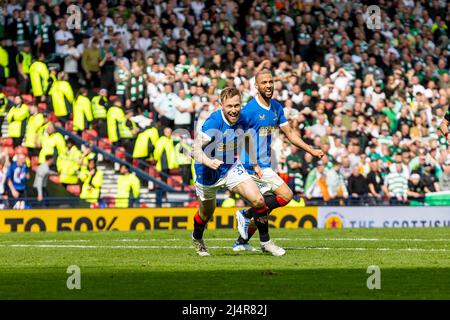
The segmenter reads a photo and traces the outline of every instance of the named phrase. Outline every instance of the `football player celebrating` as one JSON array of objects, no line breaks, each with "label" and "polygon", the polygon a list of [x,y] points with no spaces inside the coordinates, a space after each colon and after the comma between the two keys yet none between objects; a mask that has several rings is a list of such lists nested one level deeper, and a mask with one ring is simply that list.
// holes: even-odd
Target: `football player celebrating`
[{"label": "football player celebrating", "polygon": [[[199,209],[194,218],[194,230],[192,235],[193,241],[197,254],[201,256],[209,256],[208,250],[203,239],[204,228],[213,215],[216,205],[216,194],[218,189],[224,186],[231,191],[239,194],[251,204],[257,228],[260,228],[259,219],[267,215],[267,208],[259,189],[238,159],[238,155],[241,141],[248,127],[248,121],[240,115],[242,105],[240,92],[236,88],[228,87],[222,90],[220,97],[222,108],[212,113],[203,125],[198,137],[194,140],[193,155],[195,160],[196,192],[200,202]],[[261,244],[265,251],[278,255],[277,247],[270,240]],[[254,165],[258,168],[255,158]]]},{"label": "football player celebrating", "polygon": [[[276,208],[284,206],[289,203],[293,196],[291,189],[288,186],[277,174],[271,167],[271,146],[273,133],[279,128],[293,144],[309,153],[315,157],[320,158],[324,155],[321,149],[315,149],[311,146],[305,143],[293,130],[285,117],[282,105],[276,100],[272,98],[274,90],[274,80],[271,72],[267,69],[263,69],[255,75],[255,86],[257,90],[257,95],[244,106],[242,110],[242,116],[249,120],[249,129],[256,144],[255,148],[258,166],[253,166],[249,159],[249,155],[244,154],[242,160],[246,169],[251,175],[260,188],[264,196],[265,202],[269,209],[268,213]],[[247,210],[238,210],[236,213],[238,224],[239,237],[233,245],[233,250],[237,251],[246,250],[254,250],[248,243],[248,241],[257,229],[251,224],[254,210],[251,208]],[[260,241],[269,241],[268,222],[266,217],[265,229],[263,228],[264,234],[262,234],[259,226]]]}]

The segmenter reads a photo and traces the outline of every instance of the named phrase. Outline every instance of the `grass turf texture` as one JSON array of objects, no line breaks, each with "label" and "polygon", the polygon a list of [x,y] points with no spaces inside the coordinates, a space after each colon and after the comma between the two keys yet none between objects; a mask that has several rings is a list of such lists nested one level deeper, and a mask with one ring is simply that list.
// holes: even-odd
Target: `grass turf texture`
[{"label": "grass turf texture", "polygon": [[[205,232],[206,242],[210,249],[211,257],[197,257],[191,244],[190,231],[116,232],[94,233],[30,233],[2,234],[0,242],[0,299],[348,299],[450,299],[450,228],[410,228],[406,229],[345,229],[335,230],[313,229],[271,229],[272,239],[288,250],[285,257],[275,257],[259,252],[232,252],[231,246],[237,233],[235,230],[213,230]],[[378,265],[381,269],[381,290],[369,290],[365,284],[369,276],[366,272],[369,265]],[[65,272],[70,265],[78,265],[81,270],[81,290],[67,290],[66,280],[70,275]],[[250,241],[259,249],[259,240]]]}]

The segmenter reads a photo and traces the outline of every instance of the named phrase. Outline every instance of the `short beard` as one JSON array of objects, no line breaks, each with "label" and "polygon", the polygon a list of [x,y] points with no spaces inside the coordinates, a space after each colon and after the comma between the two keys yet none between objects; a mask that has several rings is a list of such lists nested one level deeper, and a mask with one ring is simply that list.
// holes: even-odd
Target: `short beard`
[{"label": "short beard", "polygon": [[270,96],[271,97],[267,97],[265,93],[265,91],[259,91],[259,94],[264,98],[268,100],[272,98],[273,94],[273,90],[272,93]]}]

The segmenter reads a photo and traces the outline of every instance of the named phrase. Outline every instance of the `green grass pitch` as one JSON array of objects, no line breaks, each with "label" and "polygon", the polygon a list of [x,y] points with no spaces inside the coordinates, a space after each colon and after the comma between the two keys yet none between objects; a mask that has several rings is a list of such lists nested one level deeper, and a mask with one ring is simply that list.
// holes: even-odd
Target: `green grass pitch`
[{"label": "green grass pitch", "polygon": [[[285,257],[275,257],[259,252],[232,252],[231,246],[237,233],[233,230],[206,230],[205,235],[206,242],[210,249],[211,257],[197,257],[191,244],[190,231],[116,232],[92,233],[34,233],[2,234],[0,240],[0,299],[243,299],[247,300],[264,299],[450,299],[450,228],[410,228],[406,229],[347,229],[335,230],[313,229],[272,229],[271,234],[276,243],[287,249]],[[81,290],[67,290],[66,281],[69,276],[66,272],[69,265],[78,265],[81,271]],[[366,285],[368,276],[367,267],[375,264],[381,268],[381,290],[369,290]],[[255,238],[251,243],[258,248],[259,241]]]}]

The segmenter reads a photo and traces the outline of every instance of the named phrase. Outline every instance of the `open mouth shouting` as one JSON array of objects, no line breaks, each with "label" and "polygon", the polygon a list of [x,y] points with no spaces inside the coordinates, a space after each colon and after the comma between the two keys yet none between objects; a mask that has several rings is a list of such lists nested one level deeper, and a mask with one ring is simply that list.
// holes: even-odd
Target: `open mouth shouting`
[{"label": "open mouth shouting", "polygon": [[231,111],[227,113],[228,119],[231,123],[235,123],[238,119],[240,114],[240,112],[236,111]]}]

